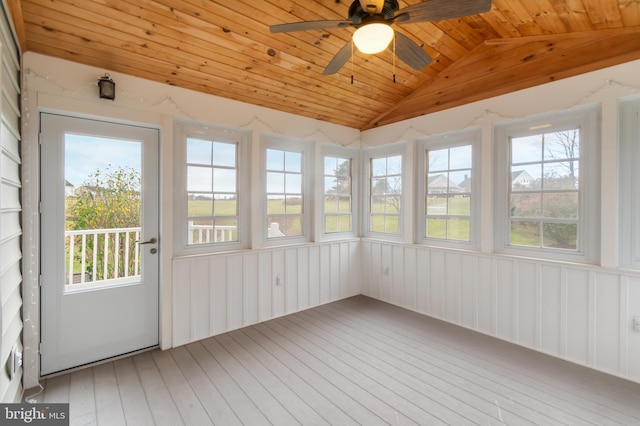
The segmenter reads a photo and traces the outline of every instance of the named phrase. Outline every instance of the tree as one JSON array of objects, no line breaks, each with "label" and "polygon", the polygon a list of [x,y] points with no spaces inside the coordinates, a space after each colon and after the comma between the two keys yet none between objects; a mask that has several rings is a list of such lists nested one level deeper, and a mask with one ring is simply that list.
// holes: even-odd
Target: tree
[{"label": "tree", "polygon": [[[75,230],[84,230],[140,227],[141,202],[140,198],[141,178],[140,172],[128,167],[121,167],[112,171],[109,166],[106,171],[96,170],[82,186],[79,190],[78,196],[68,204],[69,215],[67,228]],[[114,263],[108,262],[108,270],[104,271],[104,262],[105,256],[113,257],[116,252],[104,253],[105,238],[104,234],[100,234],[96,241],[92,238],[87,239],[87,247],[86,260],[88,272],[96,271],[96,279],[107,279],[115,276]],[[126,268],[131,276],[135,268],[135,256],[136,244],[125,244],[125,236],[121,234],[117,245],[119,250],[118,257],[123,260],[119,265],[118,276],[123,276]],[[109,247],[116,248],[116,234],[109,234]],[[129,265],[124,266],[125,252],[128,248]],[[81,253],[77,252],[73,254],[77,262]],[[93,255],[96,250],[96,265],[93,264]]]}]

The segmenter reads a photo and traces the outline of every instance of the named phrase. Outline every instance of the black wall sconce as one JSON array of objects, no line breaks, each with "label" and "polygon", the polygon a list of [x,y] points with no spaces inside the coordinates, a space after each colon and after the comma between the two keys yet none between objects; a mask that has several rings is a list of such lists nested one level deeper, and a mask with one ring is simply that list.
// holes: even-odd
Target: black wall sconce
[{"label": "black wall sconce", "polygon": [[104,73],[106,74],[97,81],[97,85],[99,86],[99,97],[104,99],[115,100],[115,83],[110,77],[108,73]]}]

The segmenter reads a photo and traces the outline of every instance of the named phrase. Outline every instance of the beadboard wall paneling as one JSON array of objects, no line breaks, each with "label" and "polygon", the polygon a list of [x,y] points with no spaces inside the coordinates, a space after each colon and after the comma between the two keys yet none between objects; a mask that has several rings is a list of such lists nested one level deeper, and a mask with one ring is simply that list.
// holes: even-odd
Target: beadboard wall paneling
[{"label": "beadboard wall paneling", "polygon": [[640,383],[640,333],[633,333],[633,317],[640,315],[640,277],[637,273],[621,271],[617,272],[591,266],[584,266],[453,251],[435,248],[367,240],[361,241],[363,273],[362,278],[362,294],[570,361],[635,381]]},{"label": "beadboard wall paneling", "polygon": [[174,299],[174,347],[319,305],[360,294],[360,241],[353,240],[254,250],[238,253],[225,253],[176,258],[173,265]]}]

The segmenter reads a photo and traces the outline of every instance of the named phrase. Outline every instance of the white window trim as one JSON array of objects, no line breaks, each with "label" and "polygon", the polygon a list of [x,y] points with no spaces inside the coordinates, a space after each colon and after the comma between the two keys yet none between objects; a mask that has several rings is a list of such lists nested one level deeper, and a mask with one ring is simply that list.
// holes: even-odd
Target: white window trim
[{"label": "white window trim", "polygon": [[[416,221],[416,243],[434,246],[470,250],[478,250],[480,245],[480,209],[481,173],[481,129],[471,129],[462,131],[432,136],[416,140],[416,150],[415,157],[417,162],[416,169],[416,176],[417,180],[416,187],[416,204],[417,208]],[[470,230],[470,241],[461,241],[426,237],[425,209],[426,177],[428,171],[426,154],[426,150],[448,149],[465,145],[472,145],[472,172]]]},{"label": "white window trim", "polygon": [[[260,177],[261,187],[257,189],[261,197],[260,218],[261,229],[259,230],[262,240],[263,246],[267,247],[306,243],[313,241],[313,229],[312,225],[314,222],[313,199],[315,195],[313,191],[314,170],[314,142],[308,140],[298,139],[272,134],[263,134],[261,138],[260,155]],[[302,171],[303,211],[302,218],[302,236],[288,236],[273,238],[268,238],[267,219],[266,174],[266,149],[273,149],[298,152],[302,153]]]},{"label": "white window trim", "polygon": [[[362,210],[361,219],[361,235],[366,238],[402,242],[409,243],[413,243],[412,226],[413,222],[412,217],[413,206],[412,205],[412,198],[413,190],[412,185],[413,163],[410,159],[413,145],[406,142],[399,142],[393,144],[364,149],[362,152],[361,170],[362,168],[361,195]],[[401,211],[399,217],[399,233],[395,234],[376,232],[371,231],[369,228],[371,209],[370,208],[370,199],[371,195],[370,186],[371,159],[385,157],[395,156],[399,154],[402,158],[402,180]]]},{"label": "white window trim", "polygon": [[[250,248],[251,227],[251,152],[250,147],[251,131],[234,129],[221,126],[192,122],[180,121],[175,123],[174,130],[174,166],[175,170],[174,179],[174,254],[181,255],[199,254],[246,249]],[[220,243],[188,245],[185,229],[187,222],[187,188],[186,141],[187,137],[205,138],[222,142],[230,142],[238,144],[237,160],[238,180],[237,184],[238,198],[238,241]]]},{"label": "white window trim", "polygon": [[638,218],[640,214],[640,188],[638,184],[640,180],[640,169],[637,164],[640,159],[640,107],[640,98],[625,99],[619,103],[619,181],[619,202],[620,206],[619,227],[619,266],[625,268],[640,269],[640,222]]},{"label": "white window trim", "polygon": [[[579,263],[600,264],[600,164],[601,114],[599,106],[586,106],[570,110],[551,113],[498,125],[494,129],[494,236],[494,250],[499,253],[535,258]],[[578,246],[576,251],[559,249],[512,246],[509,243],[509,219],[508,215],[509,203],[508,197],[510,184],[510,156],[509,143],[510,137],[520,137],[539,133],[540,126],[544,126],[544,132],[560,131],[575,126],[581,128],[580,169],[580,191],[578,233]]]},{"label": "white window trim", "polygon": [[[320,159],[317,163],[316,181],[318,182],[315,198],[319,200],[316,217],[320,218],[316,223],[316,228],[315,232],[319,240],[336,240],[357,237],[359,228],[359,205],[360,201],[359,192],[360,187],[359,182],[359,175],[360,166],[359,162],[360,152],[358,149],[350,148],[334,145],[322,145]],[[325,233],[324,227],[325,223],[324,204],[324,160],[325,156],[329,156],[350,159],[352,167],[351,172],[351,189],[352,193],[351,208],[352,231],[348,232]]]}]

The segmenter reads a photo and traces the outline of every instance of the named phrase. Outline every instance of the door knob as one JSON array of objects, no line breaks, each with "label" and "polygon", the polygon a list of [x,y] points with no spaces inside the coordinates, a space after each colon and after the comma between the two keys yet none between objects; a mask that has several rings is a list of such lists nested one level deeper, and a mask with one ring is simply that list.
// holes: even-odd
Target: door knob
[{"label": "door knob", "polygon": [[138,241],[135,241],[141,245],[148,244],[153,244],[157,243],[157,239],[154,237],[147,241],[142,242]]}]

